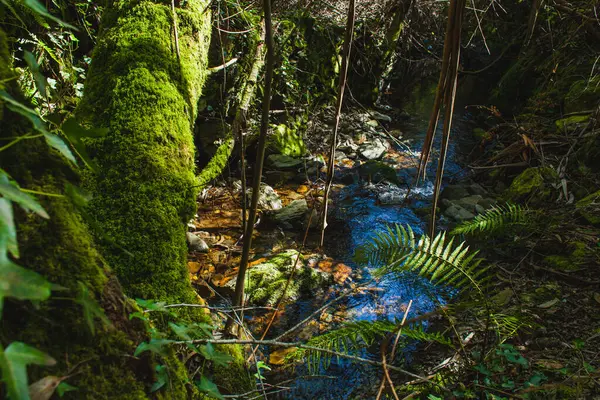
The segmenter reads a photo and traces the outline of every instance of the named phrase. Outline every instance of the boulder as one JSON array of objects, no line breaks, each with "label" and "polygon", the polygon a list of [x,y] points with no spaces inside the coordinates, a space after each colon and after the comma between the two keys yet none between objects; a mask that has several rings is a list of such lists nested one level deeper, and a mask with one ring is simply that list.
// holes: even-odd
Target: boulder
[{"label": "boulder", "polygon": [[463,198],[468,197],[470,194],[468,190],[465,186],[461,185],[446,185],[442,191],[440,196],[442,199],[453,200],[457,200]]},{"label": "boulder", "polygon": [[[285,294],[285,301],[293,301],[298,299],[303,292],[313,294],[318,290],[331,284],[333,280],[332,275],[307,266],[303,263],[303,257],[295,250],[287,250],[273,256],[258,264],[251,266],[248,270],[246,295],[249,304],[260,306],[265,305],[274,306],[282,295],[290,274],[295,266],[296,271],[294,278],[291,282]],[[234,288],[236,279],[232,279],[224,286]]]},{"label": "boulder", "polygon": [[[283,208],[282,202],[279,196],[272,187],[264,183],[261,183],[260,188],[258,203],[258,208],[265,210],[277,210]],[[250,204],[252,196],[252,190],[251,188],[246,191],[247,205]]]},{"label": "boulder", "polygon": [[372,118],[378,121],[387,122],[392,122],[392,118],[389,116],[385,114],[375,111],[371,111],[371,118]]},{"label": "boulder", "polygon": [[304,224],[309,211],[307,203],[305,199],[295,200],[286,206],[278,210],[274,210],[268,214],[268,219],[274,223],[289,229]]},{"label": "boulder", "polygon": [[270,154],[267,159],[270,165],[275,168],[282,169],[291,169],[296,168],[303,164],[303,160],[292,157],[287,155],[281,154]]},{"label": "boulder", "polygon": [[204,252],[202,253],[208,252],[209,248],[208,244],[202,239],[196,235],[190,232],[186,232],[186,237],[188,244],[189,250],[195,252]]},{"label": "boulder", "polygon": [[461,222],[472,219],[476,216],[469,211],[460,206],[456,205],[452,205],[444,212],[444,216],[456,222]]},{"label": "boulder", "polygon": [[386,141],[376,138],[359,146],[358,153],[363,157],[368,160],[375,160],[380,158],[384,155],[388,148],[388,145]]},{"label": "boulder", "polygon": [[473,196],[468,196],[458,200],[453,201],[454,204],[459,206],[469,211],[469,212],[474,213],[477,205],[482,199],[482,196],[478,195],[471,195]]}]

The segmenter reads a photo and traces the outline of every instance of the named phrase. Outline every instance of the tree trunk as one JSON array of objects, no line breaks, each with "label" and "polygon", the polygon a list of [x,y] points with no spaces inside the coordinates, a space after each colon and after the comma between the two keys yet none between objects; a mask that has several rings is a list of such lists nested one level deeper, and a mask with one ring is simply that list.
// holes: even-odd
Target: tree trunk
[{"label": "tree trunk", "polygon": [[111,1],[104,13],[102,26],[78,115],[91,126],[110,128],[105,137],[88,141],[92,155],[99,166],[99,174],[87,180],[94,197],[90,209],[103,231],[117,246],[106,245],[106,257],[118,276],[129,296],[173,302],[196,302],[196,295],[190,285],[186,263],[187,246],[185,238],[186,224],[196,212],[197,181],[195,176],[193,129],[198,101],[207,72],[207,57],[211,28],[210,13],[207,0],[192,0],[176,10],[180,59],[176,55],[172,11],[168,4],[145,0],[137,2]]},{"label": "tree trunk", "polygon": [[[146,399],[148,389],[154,380],[151,357],[147,356],[136,358],[131,357],[137,343],[146,339],[145,328],[139,320],[129,320],[128,316],[135,308],[124,296],[118,281],[99,252],[87,227],[76,207],[65,197],[44,197],[38,199],[50,216],[49,220],[26,214],[13,204],[17,222],[17,236],[21,258],[15,261],[21,266],[41,274],[49,281],[65,288],[37,306],[26,302],[7,299],[1,321],[0,337],[4,346],[15,341],[20,341],[37,348],[57,360],[57,365],[51,368],[28,368],[31,383],[47,375],[66,376],[69,370],[79,364],[67,383],[80,389],[69,394],[64,398],[93,399],[109,398],[120,399]],[[48,147],[43,138],[22,141],[1,153],[0,167],[16,179],[21,187],[52,194],[63,194],[68,183],[77,183],[78,175],[65,160]],[[102,327],[96,323],[96,335],[92,335],[85,320],[82,307],[73,300],[77,297],[79,282],[83,283],[98,302],[111,323],[109,327]],[[23,118],[7,109],[0,101],[1,139],[23,135],[31,129]],[[11,63],[4,33],[0,30],[0,82],[14,82],[14,74],[8,67]],[[174,397],[187,398],[183,379],[176,378],[183,370],[181,364],[173,363]],[[12,96],[25,103],[16,86],[12,84],[5,88]]]}]

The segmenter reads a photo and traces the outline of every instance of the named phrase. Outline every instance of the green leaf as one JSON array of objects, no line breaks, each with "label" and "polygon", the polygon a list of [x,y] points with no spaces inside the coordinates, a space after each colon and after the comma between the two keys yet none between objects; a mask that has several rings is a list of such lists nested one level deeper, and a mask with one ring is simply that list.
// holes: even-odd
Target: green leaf
[{"label": "green leaf", "polygon": [[9,182],[6,174],[0,172],[0,193],[5,198],[18,204],[27,211],[32,211],[44,218],[48,219],[49,215],[37,201],[33,196],[21,191],[19,187]]},{"label": "green leaf", "polygon": [[97,138],[105,136],[110,131],[106,128],[97,128],[89,129],[82,127],[74,118],[70,118],[65,121],[61,127],[62,131],[69,140],[85,164],[92,170],[97,171],[98,167],[88,154],[86,149],[81,139],[86,137],[91,138]]},{"label": "green leaf", "polygon": [[47,95],[47,82],[45,76],[41,73],[39,69],[39,65],[34,55],[28,51],[24,51],[24,59],[33,75],[36,86],[41,95],[45,98]]},{"label": "green leaf", "polygon": [[[0,286],[0,316],[2,312],[4,297],[12,297],[21,300],[35,300],[42,301],[48,299],[51,293],[52,285],[44,277],[33,271],[21,267],[10,261],[6,252],[0,251],[0,275],[2,279]],[[0,249],[6,246],[0,239]]]},{"label": "green leaf", "polygon": [[61,398],[63,397],[65,393],[79,390],[79,388],[71,385],[65,382],[62,382],[57,386],[56,391]]},{"label": "green leaf", "polygon": [[136,298],[135,300],[138,305],[143,308],[150,311],[159,311],[168,312],[168,308],[165,307],[166,303],[164,301],[158,302],[156,302],[152,300],[147,300]]},{"label": "green leaf", "polygon": [[150,390],[152,392],[154,392],[158,390],[164,386],[169,382],[169,377],[168,373],[167,366],[163,365],[157,365],[155,368],[156,373],[157,377],[157,381],[153,384]]},{"label": "green leaf", "polygon": [[79,30],[77,28],[63,21],[49,13],[45,6],[37,0],[23,0],[23,4],[29,8],[35,13],[40,15],[61,25],[67,28],[74,30]]},{"label": "green leaf", "polygon": [[23,116],[28,119],[33,125],[35,130],[36,130],[43,134],[48,133],[46,126],[44,122],[38,113],[34,110],[27,107],[16,100],[9,94],[6,91],[0,90],[0,99],[2,99],[6,102],[6,106],[12,111],[17,113]]},{"label": "green leaf", "polygon": [[92,296],[89,291],[86,285],[79,281],[78,280],[79,293],[75,301],[83,307],[84,318],[92,335],[95,335],[95,328],[94,319],[97,318],[105,325],[111,325],[103,310]]},{"label": "green leaf", "polygon": [[31,364],[46,366],[52,366],[57,362],[51,357],[37,349],[20,342],[13,342],[3,351],[0,346],[0,367],[2,370],[2,379],[6,386],[9,397],[15,400],[30,400],[27,373],[27,366]]},{"label": "green leaf", "polygon": [[16,227],[14,221],[13,211],[11,202],[5,198],[0,198],[0,252],[4,253],[9,252],[14,258],[19,258],[19,253],[16,232]]},{"label": "green leaf", "polygon": [[201,379],[200,383],[197,384],[198,389],[203,392],[214,398],[222,400],[224,400],[224,398],[221,394],[217,386],[210,380],[204,376],[202,376]]},{"label": "green leaf", "polygon": [[234,358],[229,355],[215,350],[214,346],[210,343],[208,343],[200,347],[200,352],[203,357],[214,362],[215,364],[223,366],[227,366]]},{"label": "green leaf", "polygon": [[68,145],[61,138],[54,134],[49,133],[45,133],[44,136],[48,145],[56,150],[63,155],[67,159],[75,164],[77,164],[76,158],[75,158]]},{"label": "green leaf", "polygon": [[150,351],[160,355],[164,355],[163,347],[169,344],[174,342],[174,340],[164,339],[151,339],[148,343],[144,342],[140,343],[134,352],[134,356],[137,356],[142,353],[146,351]]}]

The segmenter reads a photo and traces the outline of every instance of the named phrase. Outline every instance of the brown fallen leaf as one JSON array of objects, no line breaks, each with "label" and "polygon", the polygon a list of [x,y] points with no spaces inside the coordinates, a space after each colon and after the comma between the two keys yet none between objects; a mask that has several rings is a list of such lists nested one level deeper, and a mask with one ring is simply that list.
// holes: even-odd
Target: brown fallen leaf
[{"label": "brown fallen leaf", "polygon": [[594,294],[594,298],[596,302],[600,303],[600,293],[596,292]]},{"label": "brown fallen leaf", "polygon": [[557,370],[563,368],[564,366],[563,364],[555,360],[547,359],[540,359],[535,362],[535,364],[543,368],[554,370]]},{"label": "brown fallen leaf", "polygon": [[61,382],[68,377],[47,376],[33,383],[29,387],[29,393],[31,400],[49,400],[52,396],[58,386]]},{"label": "brown fallen leaf", "polygon": [[292,353],[298,349],[295,347],[290,347],[288,348],[284,348],[273,351],[270,355],[269,359],[269,363],[275,365],[283,365],[285,361],[286,356]]},{"label": "brown fallen leaf", "polygon": [[187,263],[187,265],[189,273],[194,274],[198,273],[202,266],[200,263],[192,261],[191,261]]},{"label": "brown fallen leaf", "polygon": [[539,305],[537,306],[540,308],[545,308],[543,309],[549,308],[553,306],[559,302],[559,299],[557,298],[553,298],[555,299],[550,300]]}]

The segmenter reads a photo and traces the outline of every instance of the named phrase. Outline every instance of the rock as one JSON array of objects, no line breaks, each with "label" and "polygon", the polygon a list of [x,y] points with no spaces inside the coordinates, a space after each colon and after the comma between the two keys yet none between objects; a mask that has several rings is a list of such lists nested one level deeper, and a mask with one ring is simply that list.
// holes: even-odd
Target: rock
[{"label": "rock", "polygon": [[[295,277],[291,282],[285,295],[285,299],[289,301],[297,300],[303,292],[313,294],[319,289],[331,284],[333,279],[331,274],[324,273],[318,270],[305,266],[301,255],[298,259],[298,252],[294,250],[286,250],[249,268],[248,273],[246,294],[250,305],[266,305],[271,306],[277,303],[283,292],[292,269],[296,268]],[[231,279],[225,286],[235,288],[235,279]]]},{"label": "rock", "polygon": [[489,198],[484,198],[478,202],[478,206],[482,207],[483,209],[487,210],[493,207],[497,204],[497,201],[495,199]]},{"label": "rock", "polygon": [[514,179],[505,194],[506,199],[515,202],[524,200],[528,200],[535,196],[537,201],[542,201],[549,200],[552,193],[551,184],[555,183],[558,179],[558,175],[555,170],[549,167],[532,167],[525,170]]},{"label": "rock", "polygon": [[369,160],[357,167],[357,171],[361,179],[374,183],[378,183],[382,181],[386,181],[400,187],[403,183],[398,177],[396,170],[389,165],[381,161]]},{"label": "rock", "polygon": [[375,111],[371,111],[371,117],[378,121],[388,122],[392,122],[392,118],[389,116],[385,114]]},{"label": "rock", "polygon": [[186,237],[190,251],[199,252],[208,252],[209,248],[208,244],[202,239],[196,235],[190,232],[186,232]]},{"label": "rock", "polygon": [[386,205],[395,205],[402,204],[404,201],[406,196],[399,193],[391,192],[383,192],[378,195],[378,199],[381,204]]},{"label": "rock", "polygon": [[[265,210],[277,210],[283,208],[282,202],[279,196],[272,187],[261,182],[258,203],[258,208]],[[247,205],[249,205],[252,197],[252,189],[248,189],[246,195],[247,201]]]},{"label": "rock", "polygon": [[388,143],[380,139],[374,139],[371,141],[363,144],[359,147],[358,151],[361,156],[368,160],[375,160],[381,158],[388,149]]},{"label": "rock", "polygon": [[479,195],[483,197],[485,197],[488,193],[489,192],[480,185],[476,183],[473,183],[473,184],[466,186],[466,188],[471,195]]},{"label": "rock", "polygon": [[485,213],[486,209],[482,206],[478,204],[476,205],[475,206],[475,210],[477,214],[481,214]]},{"label": "rock", "polygon": [[469,191],[462,185],[447,185],[442,191],[440,197],[443,199],[456,200],[467,197],[470,195]]},{"label": "rock", "polygon": [[476,212],[475,211],[475,208],[479,201],[482,200],[482,196],[478,195],[471,195],[473,196],[468,196],[453,202],[454,204],[463,208],[467,210],[472,213]]},{"label": "rock", "polygon": [[476,216],[469,211],[457,205],[453,205],[447,209],[444,213],[445,216],[452,220],[456,222],[461,222],[472,219]]},{"label": "rock", "polygon": [[355,152],[358,148],[359,147],[351,138],[347,138],[349,139],[344,140],[338,147],[339,150],[349,153]]},{"label": "rock", "polygon": [[600,225],[600,190],[596,192],[587,196],[576,203],[576,208],[579,214],[589,223],[595,225]]},{"label": "rock", "polygon": [[270,154],[267,159],[271,166],[275,168],[284,169],[290,169],[298,167],[303,164],[303,160],[291,157],[287,155],[281,154]]},{"label": "rock", "polygon": [[375,119],[374,119],[367,121],[368,122],[364,125],[371,127],[376,128],[379,126],[379,122]]},{"label": "rock", "polygon": [[307,215],[309,210],[305,199],[293,201],[285,207],[271,212],[268,215],[269,220],[279,225],[281,225],[287,228],[291,228],[295,225],[303,224]]}]

